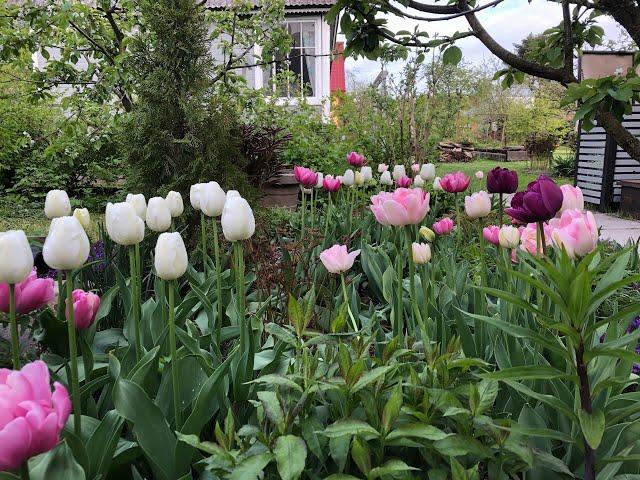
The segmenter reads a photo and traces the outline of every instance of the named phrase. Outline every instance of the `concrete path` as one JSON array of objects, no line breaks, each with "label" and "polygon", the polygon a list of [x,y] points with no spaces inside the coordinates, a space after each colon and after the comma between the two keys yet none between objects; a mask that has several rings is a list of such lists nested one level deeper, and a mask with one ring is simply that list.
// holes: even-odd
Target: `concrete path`
[{"label": "concrete path", "polygon": [[615,241],[622,245],[626,244],[630,241],[637,242],[640,237],[640,221],[629,220],[601,213],[594,212],[597,225],[601,228],[601,239]]}]

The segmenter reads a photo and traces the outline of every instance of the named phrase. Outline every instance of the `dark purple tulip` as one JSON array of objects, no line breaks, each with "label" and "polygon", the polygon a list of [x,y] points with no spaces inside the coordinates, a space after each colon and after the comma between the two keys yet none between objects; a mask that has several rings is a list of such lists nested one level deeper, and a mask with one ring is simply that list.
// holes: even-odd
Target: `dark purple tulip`
[{"label": "dark purple tulip", "polygon": [[497,167],[488,172],[487,178],[487,189],[489,193],[507,194],[516,193],[518,186],[518,175],[516,171],[501,167]]},{"label": "dark purple tulip", "polygon": [[562,191],[554,181],[545,175],[540,175],[537,180],[529,184],[524,192],[519,192],[515,194],[511,201],[511,208],[506,209],[505,212],[517,221],[524,224],[541,222],[546,221],[554,217],[561,208],[563,201],[563,195]]}]

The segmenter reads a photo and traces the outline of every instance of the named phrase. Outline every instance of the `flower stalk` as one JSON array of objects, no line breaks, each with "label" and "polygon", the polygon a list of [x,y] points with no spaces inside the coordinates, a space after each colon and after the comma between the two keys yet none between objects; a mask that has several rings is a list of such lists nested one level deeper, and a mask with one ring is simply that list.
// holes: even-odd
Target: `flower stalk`
[{"label": "flower stalk", "polygon": [[203,270],[206,279],[208,276],[208,262],[207,243],[206,220],[205,214],[202,211],[200,215],[201,233],[201,246],[203,258]]},{"label": "flower stalk", "polygon": [[218,227],[216,218],[214,216],[212,223],[213,223],[214,245],[215,270],[216,280],[217,315],[216,334],[217,345],[220,345],[221,341],[221,332],[223,320],[222,288],[221,271],[220,245]]},{"label": "flower stalk", "polygon": [[70,369],[71,379],[70,384],[72,395],[74,434],[80,438],[81,433],[81,410],[79,378],[78,374],[77,351],[76,326],[75,325],[73,301],[73,290],[72,271],[66,271],[66,299],[67,321],[69,347]]},{"label": "flower stalk", "polygon": [[174,413],[176,429],[180,430],[182,425],[180,409],[179,380],[178,361],[176,339],[175,314],[175,295],[173,282],[168,282],[168,304],[169,312],[168,321],[171,362],[172,384],[174,409]]},{"label": "flower stalk", "polygon": [[358,331],[358,327],[351,309],[349,298],[347,292],[345,278],[343,273],[340,274],[342,291],[345,303],[346,303],[348,314],[351,320],[354,329],[354,333]]},{"label": "flower stalk", "polygon": [[131,286],[132,293],[131,298],[131,305],[134,323],[135,349],[137,362],[142,358],[142,352],[140,328],[140,302],[138,281],[140,281],[138,273],[139,272],[137,264],[137,252],[135,246],[129,246],[129,260],[130,264]]},{"label": "flower stalk", "polygon": [[20,348],[18,326],[17,322],[15,290],[15,284],[9,284],[9,310],[12,350],[12,362],[14,370],[20,370]]}]

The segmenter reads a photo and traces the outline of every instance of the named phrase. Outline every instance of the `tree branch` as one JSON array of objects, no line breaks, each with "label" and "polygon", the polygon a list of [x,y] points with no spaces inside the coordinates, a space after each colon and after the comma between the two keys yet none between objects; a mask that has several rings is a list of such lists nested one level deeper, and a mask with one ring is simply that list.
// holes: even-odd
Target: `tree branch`
[{"label": "tree branch", "polygon": [[407,7],[410,8],[427,13],[437,14],[442,15],[451,14],[455,14],[459,12],[459,11],[456,5],[437,5],[425,4],[414,0],[410,0]]},{"label": "tree branch", "polygon": [[574,66],[573,57],[574,48],[571,13],[568,0],[563,0],[562,8],[563,12],[564,42],[563,51],[564,49],[564,72],[566,79],[574,76],[573,64]]},{"label": "tree branch", "polygon": [[424,17],[407,13],[385,1],[390,9],[392,11],[398,15],[416,20],[430,22],[444,21],[462,17],[468,12],[478,12],[496,6],[506,0],[494,0],[486,4],[476,7],[467,11],[454,13],[452,14],[435,17]]},{"label": "tree branch", "polygon": [[70,20],[69,24],[79,33],[92,45],[99,51],[105,55],[108,59],[112,65],[115,65],[115,61],[113,57],[107,49],[101,45],[96,41],[74,22]]}]

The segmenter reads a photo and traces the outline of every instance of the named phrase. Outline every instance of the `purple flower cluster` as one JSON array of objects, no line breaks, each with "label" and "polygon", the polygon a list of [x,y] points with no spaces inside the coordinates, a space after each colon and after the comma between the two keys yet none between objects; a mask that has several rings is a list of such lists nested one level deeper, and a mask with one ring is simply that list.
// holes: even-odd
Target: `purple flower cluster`
[{"label": "purple flower cluster", "polygon": [[[630,323],[626,330],[626,333],[631,333],[640,328],[640,316],[636,316]],[[632,366],[632,372],[635,374],[640,374],[640,364],[636,363]],[[635,353],[640,355],[640,343],[636,344]]]},{"label": "purple flower cluster", "polygon": [[93,270],[101,272],[105,270],[106,266],[105,257],[105,249],[104,244],[101,240],[96,242],[91,245],[90,253],[88,258],[88,262],[99,262],[92,266]]}]

